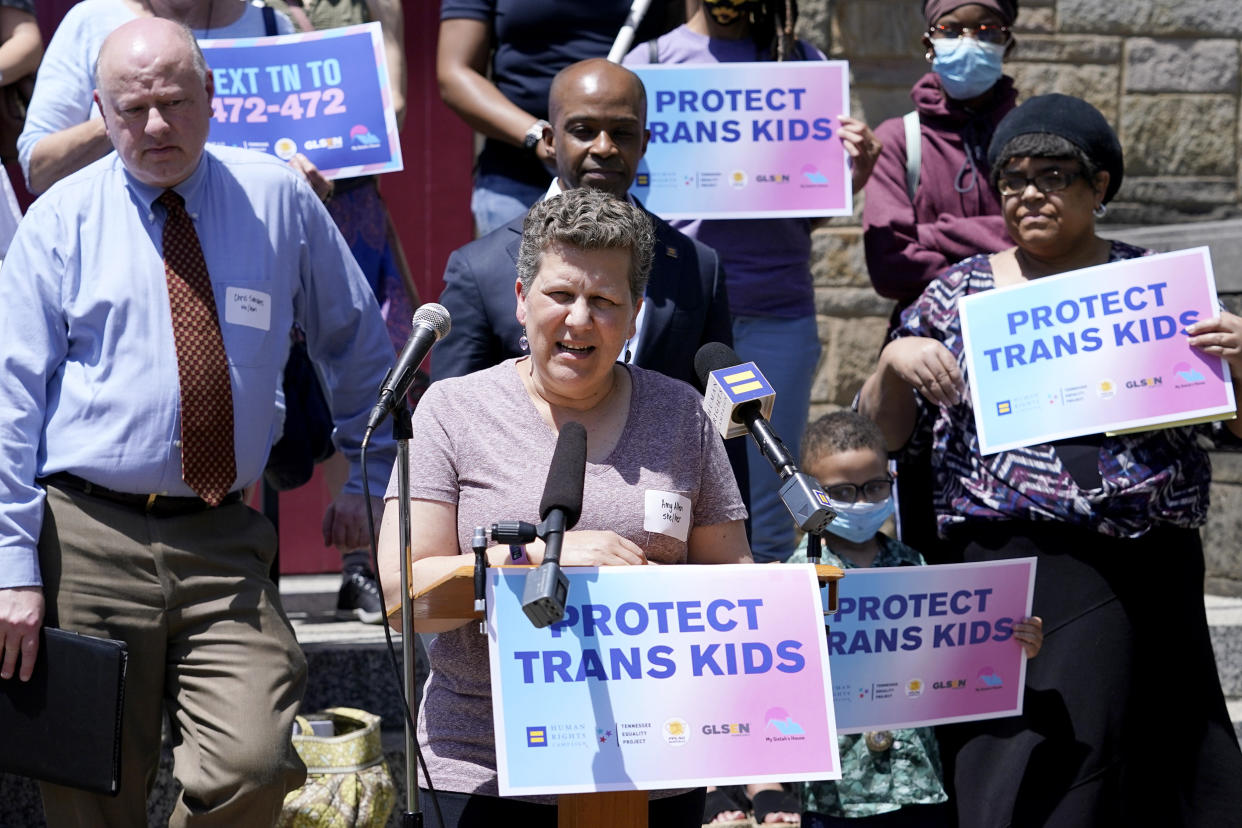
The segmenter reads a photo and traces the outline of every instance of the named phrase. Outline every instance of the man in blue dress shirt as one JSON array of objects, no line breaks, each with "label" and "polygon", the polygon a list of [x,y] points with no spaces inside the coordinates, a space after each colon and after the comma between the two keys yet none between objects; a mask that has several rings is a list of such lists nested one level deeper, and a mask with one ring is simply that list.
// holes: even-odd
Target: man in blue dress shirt
[{"label": "man in blue dress shirt", "polygon": [[[130,656],[125,702],[120,795],[114,799],[44,784],[44,805],[49,825],[146,825],[145,799],[157,765],[163,711],[171,716],[176,775],[183,789],[171,822],[175,825],[273,825],[286,791],[301,784],[305,770],[290,745],[291,726],[305,685],[306,666],[267,570],[275,553],[275,533],[265,518],[241,503],[240,490],[260,477],[278,424],[274,400],[294,321],[301,325],[329,395],[339,446],[353,464],[350,483],[324,516],[325,540],[347,549],[368,543],[359,455],[366,419],[393,354],[374,298],[326,210],[303,179],[276,160],[248,151],[206,147],[213,82],[190,31],[167,20],[143,17],[116,30],[100,49],[96,96],[115,152],[58,183],[29,210],[0,272],[5,299],[0,308],[0,633],[0,680],[27,680],[38,658],[38,631],[42,624],[128,641]],[[202,249],[224,350],[217,363],[232,395],[235,478],[220,502],[183,481],[181,373],[177,353],[185,329],[174,324],[163,257],[165,228],[171,225],[164,191],[179,195]],[[383,492],[395,454],[390,439],[376,437],[369,468],[371,490]]]}]

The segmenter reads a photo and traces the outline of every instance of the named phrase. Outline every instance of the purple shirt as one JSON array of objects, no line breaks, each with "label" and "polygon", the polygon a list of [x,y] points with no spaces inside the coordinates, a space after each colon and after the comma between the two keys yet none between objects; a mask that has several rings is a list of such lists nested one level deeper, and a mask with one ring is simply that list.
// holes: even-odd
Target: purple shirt
[{"label": "purple shirt", "polygon": [[[811,247],[811,221],[803,218],[712,220],[676,220],[669,223],[687,235],[717,250],[726,275],[730,312],[735,315],[787,318],[799,318],[814,315],[814,298],[809,262]],[[634,66],[657,62],[665,64],[751,62],[768,58],[751,39],[732,40],[716,39],[695,33],[684,24],[656,40],[656,61],[651,61],[651,44],[643,42],[623,58],[623,65]],[[806,59],[825,60],[825,56],[810,43],[798,41]]]},{"label": "purple shirt", "polygon": [[[539,521],[538,506],[557,438],[535,409],[515,369],[516,359],[463,377],[444,379],[432,384],[415,411],[410,452],[411,497],[456,504],[460,552],[469,553],[473,527],[503,520]],[[645,496],[648,491],[670,492],[689,498],[692,528],[744,519],[746,513],[721,440],[704,415],[700,398],[688,384],[633,366],[628,366],[633,385],[627,421],[614,451],[603,464],[587,463],[580,530],[612,530],[642,547],[650,560],[664,564],[686,563],[687,543],[644,528]],[[487,640],[472,623],[438,635],[429,651],[431,667],[418,724],[418,739],[435,786],[441,790],[498,795]],[[387,497],[396,497],[395,473]]]}]

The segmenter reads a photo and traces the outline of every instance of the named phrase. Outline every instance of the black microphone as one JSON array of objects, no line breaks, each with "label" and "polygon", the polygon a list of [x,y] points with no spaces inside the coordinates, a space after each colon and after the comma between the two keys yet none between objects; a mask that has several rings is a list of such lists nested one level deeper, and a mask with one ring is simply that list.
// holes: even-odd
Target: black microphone
[{"label": "black microphone", "polygon": [[379,398],[368,420],[367,431],[372,432],[405,398],[416,377],[417,370],[435,343],[448,334],[451,324],[449,312],[441,305],[436,303],[427,303],[418,308],[412,319],[413,330],[396,363],[384,379],[379,394]]},{"label": "black microphone", "polygon": [[560,569],[559,560],[564,534],[575,526],[581,514],[586,462],[587,436],[583,426],[575,421],[562,424],[550,466],[540,507],[539,535],[544,541],[545,549],[542,563],[528,573],[523,592],[523,610],[536,627],[545,627],[563,619],[568,591],[568,579]]},{"label": "black microphone", "polygon": [[697,352],[694,360],[696,373],[705,391],[704,409],[723,437],[733,436],[737,423],[743,424],[782,481],[780,495],[800,529],[812,533],[820,533],[836,515],[828,506],[828,498],[817,481],[799,470],[795,460],[773,429],[764,413],[764,407],[770,413],[774,392],[755,364],[743,362],[733,349],[722,343],[713,342],[703,345]]}]

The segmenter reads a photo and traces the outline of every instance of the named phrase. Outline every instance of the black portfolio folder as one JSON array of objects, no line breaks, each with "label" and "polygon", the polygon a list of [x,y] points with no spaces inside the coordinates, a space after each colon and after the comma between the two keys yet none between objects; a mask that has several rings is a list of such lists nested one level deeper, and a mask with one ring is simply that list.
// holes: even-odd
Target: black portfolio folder
[{"label": "black portfolio folder", "polygon": [[0,683],[0,770],[49,782],[105,794],[115,794],[119,789],[122,715],[127,652],[125,643],[44,627],[34,673],[28,682],[20,682],[16,676]]}]

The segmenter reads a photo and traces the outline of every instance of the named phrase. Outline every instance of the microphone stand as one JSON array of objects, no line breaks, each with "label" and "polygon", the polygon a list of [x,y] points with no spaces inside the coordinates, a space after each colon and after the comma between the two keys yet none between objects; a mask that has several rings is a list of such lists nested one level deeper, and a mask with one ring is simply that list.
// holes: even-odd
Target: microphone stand
[{"label": "microphone stand", "polygon": [[404,722],[405,742],[407,809],[402,813],[402,828],[423,828],[423,815],[420,808],[417,780],[417,766],[416,724],[418,713],[416,699],[415,636],[410,588],[410,559],[412,544],[410,509],[409,442],[412,437],[412,418],[404,394],[392,413],[394,437],[397,444],[397,450],[400,560],[402,643],[404,690],[410,715]]}]

